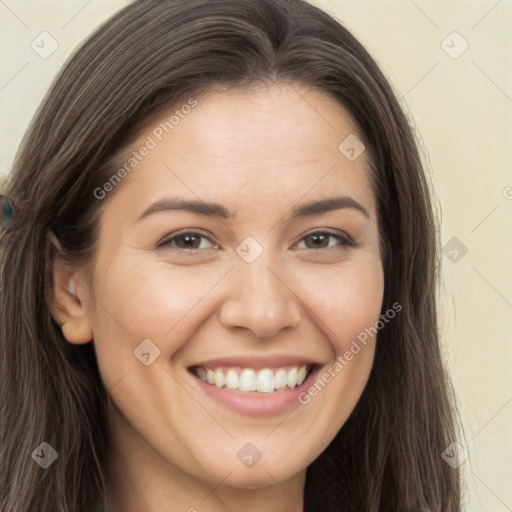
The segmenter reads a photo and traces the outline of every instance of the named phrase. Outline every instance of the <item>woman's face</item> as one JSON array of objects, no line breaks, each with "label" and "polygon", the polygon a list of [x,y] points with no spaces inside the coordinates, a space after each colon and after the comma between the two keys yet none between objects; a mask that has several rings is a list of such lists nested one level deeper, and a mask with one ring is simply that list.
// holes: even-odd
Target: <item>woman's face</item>
[{"label": "woman's face", "polygon": [[[92,295],[82,294],[103,381],[114,405],[112,416],[117,446],[127,459],[136,457],[141,467],[158,465],[213,486],[222,481],[238,488],[260,488],[299,474],[324,450],[351,413],[365,386],[373,361],[375,340],[369,337],[357,354],[352,343],[379,319],[383,293],[383,278],[375,200],[369,183],[368,162],[349,117],[335,100],[310,90],[284,85],[244,92],[219,91],[167,114],[138,137],[120,166],[132,159],[122,185],[103,200],[97,257],[89,280],[78,281]],[[318,379],[317,390],[308,393]]]}]

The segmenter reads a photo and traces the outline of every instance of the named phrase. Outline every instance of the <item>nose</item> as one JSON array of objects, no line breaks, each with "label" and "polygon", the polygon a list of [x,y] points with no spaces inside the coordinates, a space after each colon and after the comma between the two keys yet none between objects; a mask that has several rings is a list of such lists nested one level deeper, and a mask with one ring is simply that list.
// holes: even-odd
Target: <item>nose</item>
[{"label": "nose", "polygon": [[274,336],[282,330],[297,327],[301,319],[301,310],[300,301],[293,291],[293,283],[289,283],[283,272],[279,272],[278,267],[274,265],[270,267],[267,260],[262,257],[258,260],[250,264],[240,261],[238,266],[230,277],[229,292],[221,307],[220,316],[220,321],[223,326],[229,329],[235,328],[246,329],[252,332],[253,336],[260,338],[269,338]]}]

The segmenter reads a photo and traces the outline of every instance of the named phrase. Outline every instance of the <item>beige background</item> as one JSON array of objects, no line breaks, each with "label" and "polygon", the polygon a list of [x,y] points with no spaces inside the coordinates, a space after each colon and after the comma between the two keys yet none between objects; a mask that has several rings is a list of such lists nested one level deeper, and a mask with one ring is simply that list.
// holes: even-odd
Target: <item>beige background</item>
[{"label": "beige background", "polygon": [[[313,0],[315,4],[334,14],[362,41],[386,72],[416,127],[431,173],[442,216],[441,234],[446,253],[443,257],[444,286],[441,291],[442,321],[441,329],[446,356],[458,395],[467,440],[460,442],[468,449],[469,459],[462,464],[467,478],[466,510],[471,512],[512,511],[511,461],[512,391],[511,365],[512,361],[512,282],[510,269],[512,258],[512,175],[510,171],[512,131],[512,2],[508,0],[455,1],[427,0]],[[0,174],[7,174],[25,129],[48,87],[72,49],[102,21],[127,2],[119,0],[0,0],[0,116]],[[47,58],[41,58],[30,46],[45,30],[59,43],[56,51]]]}]

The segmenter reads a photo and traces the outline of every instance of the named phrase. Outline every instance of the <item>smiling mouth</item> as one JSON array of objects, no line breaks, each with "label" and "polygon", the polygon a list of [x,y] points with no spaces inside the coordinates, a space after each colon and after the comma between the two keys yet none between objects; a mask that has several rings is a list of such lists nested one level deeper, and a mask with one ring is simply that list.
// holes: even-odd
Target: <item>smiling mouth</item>
[{"label": "smiling mouth", "polygon": [[297,388],[304,382],[313,370],[314,366],[308,364],[273,368],[263,368],[258,370],[248,367],[244,368],[238,367],[219,367],[215,369],[201,366],[195,366],[190,369],[191,373],[204,382],[220,389],[226,389],[243,393],[262,394],[271,394]]}]

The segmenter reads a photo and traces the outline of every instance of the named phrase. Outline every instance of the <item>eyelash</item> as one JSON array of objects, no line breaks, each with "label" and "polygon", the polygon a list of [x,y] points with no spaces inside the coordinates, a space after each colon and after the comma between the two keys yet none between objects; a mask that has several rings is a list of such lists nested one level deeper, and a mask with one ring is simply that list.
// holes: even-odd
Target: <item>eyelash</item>
[{"label": "eyelash", "polygon": [[[185,249],[174,246],[173,243],[180,237],[190,235],[206,239],[214,245],[213,249],[220,247],[219,244],[214,244],[210,238],[202,233],[195,231],[183,231],[174,234],[160,242],[157,247],[160,248],[165,248],[169,247],[178,252],[190,254],[200,252],[205,249]],[[301,238],[299,242],[316,235],[323,235],[332,238],[337,239],[340,243],[333,247],[324,247],[316,249],[309,249],[316,251],[330,250],[340,246],[353,247],[359,246],[348,236],[340,233],[333,233],[329,231],[321,230],[317,230],[309,233]],[[298,244],[297,242],[294,247]]]}]

